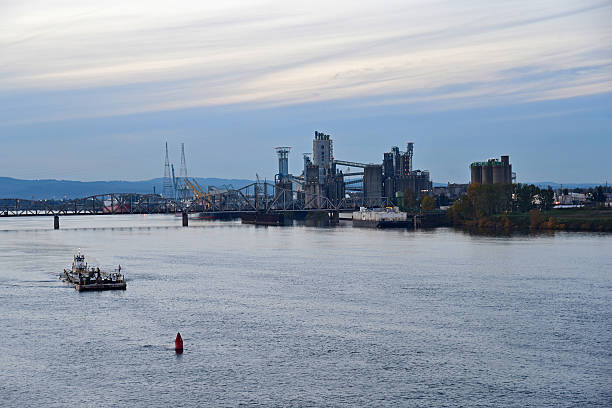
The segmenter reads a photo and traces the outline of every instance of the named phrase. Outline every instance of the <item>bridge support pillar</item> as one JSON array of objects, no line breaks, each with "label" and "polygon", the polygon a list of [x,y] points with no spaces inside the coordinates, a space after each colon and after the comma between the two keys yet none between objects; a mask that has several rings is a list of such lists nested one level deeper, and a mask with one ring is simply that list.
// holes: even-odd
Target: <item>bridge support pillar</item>
[{"label": "bridge support pillar", "polygon": [[339,212],[337,211],[333,211],[329,213],[329,220],[330,224],[339,224]]},{"label": "bridge support pillar", "polygon": [[183,227],[187,227],[188,225],[188,213],[185,211],[183,211],[182,214],[182,225]]},{"label": "bridge support pillar", "polygon": [[54,230],[58,230],[59,228],[59,217],[58,215],[54,215]]}]

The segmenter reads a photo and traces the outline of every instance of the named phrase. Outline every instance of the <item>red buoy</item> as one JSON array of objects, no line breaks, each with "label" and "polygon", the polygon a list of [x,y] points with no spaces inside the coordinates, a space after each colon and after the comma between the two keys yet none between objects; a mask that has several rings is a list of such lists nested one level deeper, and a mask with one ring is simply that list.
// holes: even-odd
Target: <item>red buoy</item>
[{"label": "red buoy", "polygon": [[178,353],[182,353],[183,351],[183,341],[180,332],[177,332],[177,335],[175,341],[175,351]]}]

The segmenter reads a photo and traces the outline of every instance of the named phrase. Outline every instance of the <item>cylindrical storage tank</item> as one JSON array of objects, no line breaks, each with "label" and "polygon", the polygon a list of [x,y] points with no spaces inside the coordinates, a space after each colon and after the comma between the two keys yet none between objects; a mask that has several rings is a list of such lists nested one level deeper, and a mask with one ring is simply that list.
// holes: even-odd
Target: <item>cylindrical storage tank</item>
[{"label": "cylindrical storage tank", "polygon": [[491,166],[492,170],[492,178],[493,184],[500,184],[504,183],[506,178],[505,175],[505,168],[506,167],[501,164],[495,164]]},{"label": "cylindrical storage tank", "polygon": [[493,180],[492,171],[492,166],[489,164],[482,166],[482,173],[481,171],[482,177],[482,184],[492,184]]},{"label": "cylindrical storage tank", "polygon": [[471,171],[471,183],[482,183],[482,166],[475,164],[470,165]]},{"label": "cylindrical storage tank", "polygon": [[394,177],[395,175],[393,154],[391,153],[384,153],[383,166],[383,174],[385,178]]},{"label": "cylindrical storage tank", "polygon": [[387,177],[384,182],[384,196],[389,198],[393,198],[395,194],[395,187],[393,178],[389,177]]},{"label": "cylindrical storage tank", "polygon": [[382,197],[382,165],[368,165],[364,168],[363,187],[363,194],[364,198],[378,198]]},{"label": "cylindrical storage tank", "polygon": [[279,160],[279,175],[281,176],[281,180],[285,175],[286,177],[288,174],[288,158],[286,157],[280,157]]}]

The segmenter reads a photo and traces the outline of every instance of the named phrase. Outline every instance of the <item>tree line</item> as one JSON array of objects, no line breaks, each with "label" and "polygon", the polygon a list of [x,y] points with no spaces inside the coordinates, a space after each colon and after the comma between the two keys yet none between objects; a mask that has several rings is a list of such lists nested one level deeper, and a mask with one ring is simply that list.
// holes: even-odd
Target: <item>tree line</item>
[{"label": "tree line", "polygon": [[528,212],[533,209],[544,210],[551,210],[554,204],[554,192],[550,187],[542,189],[532,184],[487,184],[471,183],[466,194],[456,200],[448,212],[454,223],[460,223],[465,220],[476,220],[485,217],[512,212]]},{"label": "tree line", "polygon": [[424,195],[420,197],[413,191],[408,188],[403,193],[400,199],[397,201],[400,211],[408,212],[421,211],[429,211],[434,209],[437,207],[437,203],[435,199],[429,195]]}]

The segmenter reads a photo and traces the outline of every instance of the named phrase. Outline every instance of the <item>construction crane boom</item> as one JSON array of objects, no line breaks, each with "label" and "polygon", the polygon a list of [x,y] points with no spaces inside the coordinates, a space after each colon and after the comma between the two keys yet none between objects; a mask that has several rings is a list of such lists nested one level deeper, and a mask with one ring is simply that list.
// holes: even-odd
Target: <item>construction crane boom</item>
[{"label": "construction crane boom", "polygon": [[184,180],[187,187],[192,193],[197,201],[201,202],[205,209],[207,209],[211,206],[210,202],[210,198],[211,194],[206,194],[197,181],[194,179],[185,178]]}]

